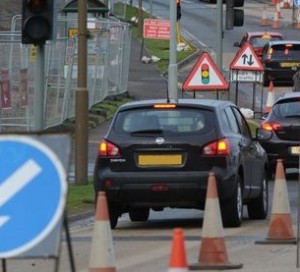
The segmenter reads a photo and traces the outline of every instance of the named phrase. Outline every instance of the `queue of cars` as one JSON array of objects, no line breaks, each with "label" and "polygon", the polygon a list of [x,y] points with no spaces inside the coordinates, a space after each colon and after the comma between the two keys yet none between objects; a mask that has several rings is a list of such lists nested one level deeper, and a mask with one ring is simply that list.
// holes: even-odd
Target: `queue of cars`
[{"label": "queue of cars", "polygon": [[[239,227],[243,219],[243,205],[247,206],[249,219],[265,219],[268,211],[268,182],[267,175],[268,165],[266,152],[251,134],[248,123],[236,105],[228,101],[196,99],[180,99],[172,101],[164,100],[148,100],[127,103],[119,108],[104,139],[100,142],[98,155],[95,166],[94,179],[95,194],[100,191],[105,191],[107,197],[111,227],[115,229],[119,217],[124,213],[129,213],[129,218],[133,221],[144,221],[148,219],[150,210],[161,211],[165,208],[192,208],[204,210],[208,176],[210,172],[214,173],[217,181],[222,219],[224,227]],[[268,130],[263,133],[272,135]]]},{"label": "queue of cars", "polygon": [[241,47],[247,42],[253,47],[254,51],[257,55],[261,61],[264,68],[263,85],[268,86],[270,82],[291,85],[293,84],[293,76],[297,70],[298,67],[300,67],[300,41],[296,40],[286,40],[281,32],[276,32],[270,31],[268,32],[248,32],[244,34],[240,42],[235,42],[233,46]]}]

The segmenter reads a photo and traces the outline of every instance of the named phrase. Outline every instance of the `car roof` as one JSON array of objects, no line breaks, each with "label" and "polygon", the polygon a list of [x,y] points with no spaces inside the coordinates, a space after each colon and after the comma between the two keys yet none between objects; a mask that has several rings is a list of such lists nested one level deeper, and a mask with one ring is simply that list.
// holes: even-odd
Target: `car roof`
[{"label": "car roof", "polygon": [[127,103],[120,106],[119,110],[125,110],[131,108],[136,108],[141,107],[150,106],[154,104],[164,104],[168,103],[172,104],[174,103],[178,105],[191,106],[195,106],[195,107],[199,106],[203,106],[209,108],[214,108],[218,109],[223,107],[227,105],[235,105],[235,104],[229,101],[224,100],[206,99],[187,99],[183,98],[185,99],[180,99],[174,100],[176,99],[172,99],[168,102],[167,99],[163,99],[143,100],[131,102],[127,102]]},{"label": "car roof", "polygon": [[247,33],[250,37],[257,36],[267,35],[274,36],[279,36],[283,37],[283,34],[279,32],[269,31],[257,31],[253,32],[247,32]]},{"label": "car roof", "polygon": [[277,99],[275,104],[281,101],[286,100],[292,99],[295,98],[299,98],[300,100],[300,92],[287,92],[285,93]]}]

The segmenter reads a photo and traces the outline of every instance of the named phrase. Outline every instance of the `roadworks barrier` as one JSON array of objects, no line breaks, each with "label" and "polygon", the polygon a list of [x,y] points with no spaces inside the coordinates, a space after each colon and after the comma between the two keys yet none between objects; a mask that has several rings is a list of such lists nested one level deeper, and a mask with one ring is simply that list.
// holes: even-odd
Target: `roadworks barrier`
[{"label": "roadworks barrier", "polygon": [[229,261],[224,238],[220,207],[218,196],[215,174],[211,172],[208,178],[208,184],[206,198],[204,215],[202,231],[202,241],[200,246],[200,250],[198,259],[198,263],[189,265],[189,270],[214,270],[237,269],[244,267],[242,264],[234,264]]}]

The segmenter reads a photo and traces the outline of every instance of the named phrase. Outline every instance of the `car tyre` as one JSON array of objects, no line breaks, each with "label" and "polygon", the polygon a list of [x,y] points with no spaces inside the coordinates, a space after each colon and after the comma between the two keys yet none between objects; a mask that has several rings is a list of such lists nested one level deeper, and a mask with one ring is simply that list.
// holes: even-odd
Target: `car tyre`
[{"label": "car tyre", "polygon": [[262,182],[262,186],[261,191],[259,197],[258,197],[247,204],[248,215],[250,219],[264,219],[267,217],[268,211],[268,203],[269,199],[268,188],[268,184],[267,175],[266,173]]},{"label": "car tyre", "polygon": [[236,188],[234,193],[232,197],[228,200],[222,201],[221,206],[221,210],[223,225],[225,227],[240,227],[242,222],[243,216],[243,201],[242,182],[241,177],[242,176],[238,175],[236,184]]},{"label": "car tyre", "polygon": [[147,221],[149,217],[150,213],[150,209],[148,208],[134,208],[136,209],[131,209],[129,212],[129,217],[132,222],[138,222]]},{"label": "car tyre", "polygon": [[263,80],[263,86],[265,87],[269,85],[269,80],[267,75],[265,74],[264,73]]},{"label": "car tyre", "polygon": [[111,229],[112,229],[116,228],[118,221],[118,220],[120,213],[118,209],[114,205],[110,204],[108,204],[109,218]]}]

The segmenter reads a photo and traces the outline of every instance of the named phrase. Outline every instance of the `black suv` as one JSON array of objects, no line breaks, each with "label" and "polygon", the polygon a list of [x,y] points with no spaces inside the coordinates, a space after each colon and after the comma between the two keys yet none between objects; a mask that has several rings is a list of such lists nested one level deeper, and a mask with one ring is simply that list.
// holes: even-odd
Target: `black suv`
[{"label": "black suv", "polygon": [[269,85],[270,81],[292,84],[293,80],[292,78],[297,69],[298,66],[300,66],[300,41],[291,41],[284,40],[280,41],[271,41],[266,44],[263,49],[262,54],[262,63],[264,67],[264,86]]},{"label": "black suv", "polygon": [[178,208],[189,208],[204,209],[208,176],[211,171],[215,174],[217,182],[223,223],[225,227],[237,227],[241,225],[243,217],[243,204],[247,205],[249,217],[253,219],[264,219],[267,215],[268,205],[267,156],[259,142],[252,138],[248,124],[239,110],[234,104],[228,101],[191,99],[180,99],[175,101],[157,100],[150,100],[127,103],[119,108],[104,139],[99,143],[99,151],[95,166],[94,179],[95,195],[100,191],[106,192],[108,202],[111,227],[115,228],[120,214],[128,212],[131,221],[147,221],[150,209],[161,212],[165,207]]},{"label": "black suv", "polygon": [[267,115],[265,120],[261,124],[261,129],[270,131],[272,132],[271,137],[264,138],[260,142],[261,144],[268,154],[270,167],[270,176],[274,175],[277,159],[283,159],[284,166],[287,168],[299,168],[300,136],[300,92],[289,92],[291,93],[286,93],[275,102],[271,110]]}]

